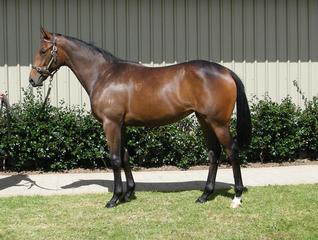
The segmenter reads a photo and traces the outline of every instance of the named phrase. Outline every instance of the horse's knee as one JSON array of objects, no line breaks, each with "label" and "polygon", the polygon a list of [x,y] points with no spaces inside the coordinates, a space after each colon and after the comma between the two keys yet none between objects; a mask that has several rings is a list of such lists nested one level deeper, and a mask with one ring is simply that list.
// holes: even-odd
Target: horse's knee
[{"label": "horse's knee", "polygon": [[219,163],[219,158],[215,155],[214,151],[210,150],[208,153],[209,160],[211,164],[216,165],[220,164]]},{"label": "horse's knee", "polygon": [[115,170],[121,170],[121,161],[120,157],[116,155],[112,155],[111,157],[111,161],[112,169]]},{"label": "horse's knee", "polygon": [[239,150],[238,145],[234,139],[232,146],[231,144],[231,147],[228,152],[228,158],[230,162],[232,165],[235,164],[239,163]]},{"label": "horse's knee", "polygon": [[236,139],[234,139],[231,147],[232,153],[233,155],[237,156],[239,151],[239,147]]},{"label": "horse's knee", "polygon": [[124,169],[130,168],[129,159],[129,154],[127,149],[125,147],[125,149],[122,155],[122,165]]}]

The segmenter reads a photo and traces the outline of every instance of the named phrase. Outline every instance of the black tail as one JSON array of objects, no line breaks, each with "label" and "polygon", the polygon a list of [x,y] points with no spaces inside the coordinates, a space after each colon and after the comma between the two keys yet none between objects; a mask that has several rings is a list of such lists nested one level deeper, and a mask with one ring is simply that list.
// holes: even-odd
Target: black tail
[{"label": "black tail", "polygon": [[243,84],[241,80],[235,73],[231,71],[231,75],[233,78],[236,84],[237,88],[237,102],[236,106],[237,116],[237,122],[236,126],[237,136],[237,141],[239,148],[243,148],[248,146],[250,144],[251,140],[251,134],[252,128],[250,111]]}]

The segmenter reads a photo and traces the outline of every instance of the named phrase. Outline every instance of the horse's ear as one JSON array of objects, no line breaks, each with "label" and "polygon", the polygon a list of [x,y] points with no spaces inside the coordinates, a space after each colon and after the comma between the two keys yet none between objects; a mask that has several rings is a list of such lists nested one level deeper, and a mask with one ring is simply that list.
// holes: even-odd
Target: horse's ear
[{"label": "horse's ear", "polygon": [[46,30],[41,26],[40,28],[41,34],[43,39],[47,40],[51,40],[50,39],[52,35],[52,33],[51,33]]}]

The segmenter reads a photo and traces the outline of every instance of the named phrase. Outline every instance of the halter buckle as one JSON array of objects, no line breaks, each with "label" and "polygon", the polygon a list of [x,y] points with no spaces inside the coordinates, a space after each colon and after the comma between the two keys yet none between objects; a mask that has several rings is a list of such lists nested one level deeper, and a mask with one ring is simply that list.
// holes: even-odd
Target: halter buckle
[{"label": "halter buckle", "polygon": [[57,62],[57,48],[55,44],[55,42],[54,40],[51,52],[51,54],[53,58],[55,63]]}]

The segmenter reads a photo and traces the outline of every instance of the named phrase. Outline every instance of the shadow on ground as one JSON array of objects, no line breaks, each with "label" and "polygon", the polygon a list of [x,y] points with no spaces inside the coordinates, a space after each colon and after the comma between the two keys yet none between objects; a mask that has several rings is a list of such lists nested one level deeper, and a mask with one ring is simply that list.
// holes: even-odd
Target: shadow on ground
[{"label": "shadow on ground", "polygon": [[16,174],[18,175],[13,175],[3,178],[0,179],[0,191],[10,187],[17,186],[24,186],[28,188],[29,189],[33,187],[33,186],[37,186],[39,188],[47,190],[55,190],[43,187],[39,185],[26,174]]},{"label": "shadow on ground", "polygon": [[[203,190],[205,185],[205,181],[185,181],[183,182],[136,182],[136,191],[142,192],[145,191],[170,192],[186,191],[191,190]],[[59,189],[49,189],[39,185],[36,181],[32,180],[28,175],[24,174],[17,174],[19,175],[14,175],[3,178],[0,179],[0,191],[4,189],[16,186],[24,186],[29,189],[34,186],[47,190],[53,190],[55,191]],[[73,189],[80,188],[84,186],[98,185],[107,188],[111,193],[113,190],[113,180],[95,179],[87,180],[83,179],[74,182],[70,184],[59,187],[62,189]],[[226,183],[222,182],[216,182],[216,189],[220,189],[227,190],[233,188],[233,184]],[[232,198],[233,194],[228,191],[218,191],[217,194],[213,194],[211,200],[220,194],[226,197]],[[124,180],[123,184],[125,190],[126,183]]]},{"label": "shadow on ground", "polygon": [[[136,182],[136,191],[152,191],[165,192],[175,191],[198,190],[203,190],[205,183],[204,181],[187,181],[185,182],[150,182],[152,183],[146,182]],[[80,180],[70,184],[61,187],[62,189],[77,188],[84,186],[95,185],[99,185],[109,189],[109,191],[113,191],[113,181],[107,180],[95,179],[90,180]],[[231,189],[234,185],[222,182],[216,182],[216,189]],[[126,182],[123,182],[125,188]]]},{"label": "shadow on ground", "polygon": [[[154,183],[140,182],[136,182],[136,191],[139,192],[149,192],[147,191],[154,192],[176,192],[194,190],[199,190],[203,191],[204,187],[206,183],[205,181],[188,181],[186,182],[164,182],[162,183],[158,182]],[[107,180],[95,179],[90,180],[80,180],[70,184],[61,187],[62,189],[77,188],[84,186],[95,185],[99,185],[109,189],[109,191],[113,192],[113,181]],[[229,190],[235,185],[222,182],[216,182],[215,188],[217,189],[216,194],[212,194],[209,199],[209,201],[213,200],[216,196],[221,195],[228,198],[232,199],[234,197],[234,193],[230,193]],[[123,181],[124,189],[125,192],[126,184],[127,182]]]}]

